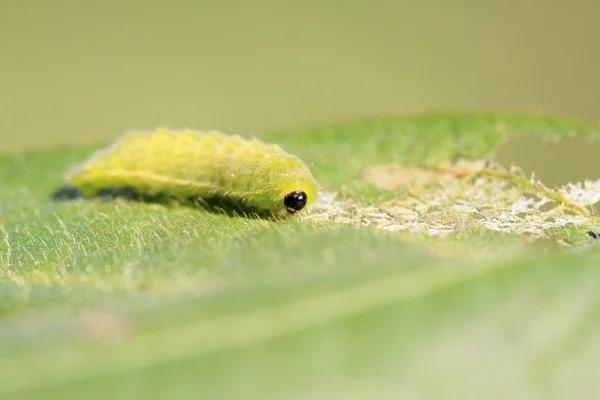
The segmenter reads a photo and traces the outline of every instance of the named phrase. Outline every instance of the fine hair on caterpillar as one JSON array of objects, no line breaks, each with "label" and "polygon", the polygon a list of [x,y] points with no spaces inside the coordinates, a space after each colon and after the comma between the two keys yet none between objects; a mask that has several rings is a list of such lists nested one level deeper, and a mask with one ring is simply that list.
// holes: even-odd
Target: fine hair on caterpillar
[{"label": "fine hair on caterpillar", "polygon": [[226,135],[216,131],[202,132],[188,129],[177,131],[165,128],[160,128],[153,131],[130,131],[110,146],[95,153],[82,163],[68,171],[66,175],[67,182],[86,196],[97,196],[107,192],[128,189],[140,198],[167,197],[186,201],[190,199],[209,205],[222,204],[254,213],[278,216],[292,215],[305,209],[316,200],[318,186],[307,166],[297,156],[287,153],[278,145],[264,143],[256,139],[246,139],[236,135]]}]

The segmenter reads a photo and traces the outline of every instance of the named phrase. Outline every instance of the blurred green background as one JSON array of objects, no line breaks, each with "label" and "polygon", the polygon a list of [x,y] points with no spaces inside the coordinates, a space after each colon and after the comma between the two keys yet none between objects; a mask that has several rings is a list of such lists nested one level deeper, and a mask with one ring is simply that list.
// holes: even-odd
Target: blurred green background
[{"label": "blurred green background", "polygon": [[130,127],[146,128],[163,125],[248,133],[313,126],[342,119],[383,113],[433,109],[520,111],[538,111],[595,122],[600,119],[598,103],[600,59],[598,48],[600,3],[588,1],[487,1],[428,0],[406,2],[388,0],[354,1],[315,0],[299,2],[261,0],[247,1],[156,1],[0,0],[0,152],[111,140]]}]

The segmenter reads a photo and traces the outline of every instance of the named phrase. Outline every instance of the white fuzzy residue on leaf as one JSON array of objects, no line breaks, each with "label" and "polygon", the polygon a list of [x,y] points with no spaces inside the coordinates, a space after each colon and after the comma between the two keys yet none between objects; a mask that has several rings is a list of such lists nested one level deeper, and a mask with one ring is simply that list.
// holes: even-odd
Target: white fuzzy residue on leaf
[{"label": "white fuzzy residue on leaf", "polygon": [[570,183],[558,189],[558,193],[568,200],[581,206],[587,206],[592,205],[600,201],[600,179],[595,181],[585,180],[584,182]]},{"label": "white fuzzy residue on leaf", "polygon": [[[409,232],[441,237],[466,228],[483,228],[500,232],[543,236],[547,230],[571,225],[578,226],[589,224],[590,216],[583,208],[600,201],[600,180],[571,183],[555,190],[548,189],[534,190],[530,187],[525,187],[501,176],[480,174],[481,167],[479,162],[471,175],[461,170],[460,174],[437,173],[435,180],[430,170],[423,174],[413,167],[390,166],[369,171],[368,179],[372,182],[381,182],[383,188],[410,187],[410,192],[390,201],[372,205],[363,205],[350,198],[342,199],[334,193],[323,192],[311,211],[305,218],[310,220],[323,221],[355,226],[365,226],[389,232]],[[574,205],[582,208],[576,212],[572,211]],[[461,168],[468,170],[463,161]],[[565,200],[557,202],[557,198]],[[398,179],[395,185],[394,177]],[[378,173],[380,180],[376,180]]]}]

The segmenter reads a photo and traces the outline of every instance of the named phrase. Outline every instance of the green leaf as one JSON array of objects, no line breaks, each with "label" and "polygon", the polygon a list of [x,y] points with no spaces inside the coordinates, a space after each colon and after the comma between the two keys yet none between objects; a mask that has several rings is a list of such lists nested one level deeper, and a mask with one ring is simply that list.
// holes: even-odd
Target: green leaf
[{"label": "green leaf", "polygon": [[[322,196],[311,213],[288,221],[275,221],[189,204],[121,198],[79,199],[63,190],[63,173],[96,148],[55,150],[0,157],[0,385],[0,398],[264,398],[583,398],[600,394],[594,368],[599,353],[600,291],[598,244],[587,232],[600,230],[594,206],[600,199],[599,175],[593,171],[580,170],[581,183],[548,184],[511,165],[513,155],[500,152],[503,147],[529,143],[532,157],[543,151],[546,141],[558,146],[569,140],[584,141],[594,149],[600,136],[599,127],[534,116],[425,114],[356,121],[303,132],[266,134],[261,139],[279,144],[308,163],[322,187]],[[577,153],[570,158],[556,162],[577,163]]]}]

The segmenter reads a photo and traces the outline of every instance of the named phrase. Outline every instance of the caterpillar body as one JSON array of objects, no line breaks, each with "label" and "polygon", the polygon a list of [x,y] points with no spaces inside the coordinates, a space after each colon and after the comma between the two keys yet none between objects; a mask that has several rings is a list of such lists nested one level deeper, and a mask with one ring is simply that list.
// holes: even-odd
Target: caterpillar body
[{"label": "caterpillar body", "polygon": [[179,131],[160,128],[153,131],[130,131],[110,146],[93,154],[81,164],[68,171],[66,175],[67,182],[85,195],[92,196],[105,189],[129,188],[143,195],[166,193],[184,197],[210,198],[217,197],[230,198],[240,202],[245,206],[269,211],[275,214],[296,213],[315,201],[318,186],[307,166],[297,157],[286,152],[277,145],[264,143],[256,139],[245,139],[237,135],[230,136],[216,131],[203,132],[188,129]]}]

